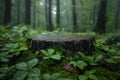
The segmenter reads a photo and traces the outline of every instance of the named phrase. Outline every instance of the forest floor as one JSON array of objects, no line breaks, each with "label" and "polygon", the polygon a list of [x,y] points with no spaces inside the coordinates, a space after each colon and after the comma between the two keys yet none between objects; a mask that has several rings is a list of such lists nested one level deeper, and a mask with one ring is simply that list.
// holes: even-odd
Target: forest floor
[{"label": "forest floor", "polygon": [[[93,46],[89,46],[88,47],[83,46],[87,44],[78,44],[85,47],[84,50],[82,52],[82,47],[81,49],[76,51],[72,50],[73,45],[69,44],[68,47],[71,46],[70,49],[67,48],[57,44],[52,44],[54,45],[47,47],[49,48],[34,50],[36,51],[31,50],[32,45],[32,41],[29,45],[25,42],[30,38],[35,38],[35,35],[39,33],[31,29],[28,29],[24,27],[19,28],[15,28],[9,29],[11,28],[0,27],[0,80],[120,80],[120,34],[118,33],[112,33],[100,35],[91,33],[91,34],[91,35],[95,37],[95,41],[92,42]],[[41,34],[57,34],[53,32],[52,32],[41,32]],[[89,33],[77,33],[82,35],[83,36],[88,36]],[[86,49],[89,47],[89,49],[92,49],[92,54],[88,55],[89,54],[91,50]],[[58,32],[57,33],[61,34],[62,33]],[[63,33],[63,34],[67,34],[65,33],[67,32]],[[87,55],[85,51],[87,51]]]}]

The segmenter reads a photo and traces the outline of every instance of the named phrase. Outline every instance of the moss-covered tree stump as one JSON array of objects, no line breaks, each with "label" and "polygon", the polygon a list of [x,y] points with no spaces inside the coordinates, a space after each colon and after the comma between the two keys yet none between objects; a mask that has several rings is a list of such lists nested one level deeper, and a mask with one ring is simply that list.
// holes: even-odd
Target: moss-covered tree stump
[{"label": "moss-covered tree stump", "polygon": [[78,34],[71,34],[67,35],[59,34],[41,34],[37,35],[35,38],[31,38],[27,39],[27,44],[32,51],[35,51],[43,49],[54,48],[60,49],[61,47],[65,49],[65,51],[72,51],[74,53],[78,51],[84,52],[85,53],[91,55],[94,50],[94,46],[93,44],[95,40],[96,39],[92,36],[82,36]]}]

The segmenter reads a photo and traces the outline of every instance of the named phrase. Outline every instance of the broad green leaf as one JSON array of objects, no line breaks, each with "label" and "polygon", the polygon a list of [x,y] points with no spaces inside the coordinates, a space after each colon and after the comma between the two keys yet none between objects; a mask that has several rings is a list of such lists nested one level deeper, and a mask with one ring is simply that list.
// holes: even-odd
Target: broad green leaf
[{"label": "broad green leaf", "polygon": [[105,60],[106,62],[111,63],[116,63],[113,59],[109,58]]},{"label": "broad green leaf", "polygon": [[114,59],[117,60],[115,59],[120,60],[120,56],[112,56],[112,59]]},{"label": "broad green leaf", "polygon": [[40,70],[37,68],[35,68],[32,70],[33,71],[28,74],[28,79],[26,80],[40,80]]},{"label": "broad green leaf", "polygon": [[48,49],[48,53],[51,55],[56,51],[53,49]]},{"label": "broad green leaf", "polygon": [[44,80],[52,80],[50,78],[50,74],[44,74],[43,76]]},{"label": "broad green leaf", "polygon": [[21,62],[17,64],[16,63],[16,68],[20,70],[24,70],[23,71],[27,70],[27,64],[25,62]]},{"label": "broad green leaf", "polygon": [[26,78],[28,73],[25,71],[18,71],[14,74],[13,79],[14,80],[24,80]]},{"label": "broad green leaf", "polygon": [[49,59],[51,57],[43,57],[43,59]]},{"label": "broad green leaf", "polygon": [[87,80],[88,78],[88,77],[84,75],[80,75],[79,78],[79,80]]},{"label": "broad green leaf", "polygon": [[98,80],[98,78],[94,75],[89,75],[89,78],[93,80]]},{"label": "broad green leaf", "polygon": [[39,61],[39,60],[35,58],[35,59],[30,60],[28,63],[28,68],[31,69],[37,65]]},{"label": "broad green leaf", "polygon": [[77,64],[78,67],[83,70],[87,65],[88,64],[83,61],[78,61]]},{"label": "broad green leaf", "polygon": [[102,58],[104,56],[100,55],[95,58],[95,62],[99,62]]},{"label": "broad green leaf", "polygon": [[61,58],[61,56],[59,55],[54,55],[50,57],[53,59],[58,60],[62,59]]},{"label": "broad green leaf", "polygon": [[4,67],[0,68],[0,73],[7,73],[9,71],[9,67]]},{"label": "broad green leaf", "polygon": [[20,47],[19,50],[20,51],[29,49],[25,46],[22,47]]},{"label": "broad green leaf", "polygon": [[6,59],[4,58],[0,60],[2,62],[9,62],[9,59]]},{"label": "broad green leaf", "polygon": [[49,56],[49,53],[48,52],[44,50],[40,50],[42,53],[43,54],[46,56]]},{"label": "broad green leaf", "polygon": [[89,71],[85,71],[85,75],[87,76],[91,75],[97,71],[95,70],[91,70]]},{"label": "broad green leaf", "polygon": [[55,73],[51,75],[51,79],[54,80],[55,80],[60,77],[60,73]]}]

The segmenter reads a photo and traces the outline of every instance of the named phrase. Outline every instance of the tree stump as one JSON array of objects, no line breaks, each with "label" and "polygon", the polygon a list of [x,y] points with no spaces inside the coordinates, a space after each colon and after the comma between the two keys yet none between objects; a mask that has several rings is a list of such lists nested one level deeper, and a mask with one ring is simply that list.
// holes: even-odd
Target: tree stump
[{"label": "tree stump", "polygon": [[67,51],[72,51],[74,53],[78,51],[84,52],[86,54],[91,55],[93,53],[94,49],[94,44],[93,44],[95,40],[95,37],[93,36],[83,36],[79,34],[71,34],[67,35],[59,34],[41,34],[37,35],[35,38],[31,38],[27,39],[27,44],[30,50],[31,49],[33,52],[36,51],[43,49],[54,48],[61,48],[61,47],[65,49],[65,53]]}]

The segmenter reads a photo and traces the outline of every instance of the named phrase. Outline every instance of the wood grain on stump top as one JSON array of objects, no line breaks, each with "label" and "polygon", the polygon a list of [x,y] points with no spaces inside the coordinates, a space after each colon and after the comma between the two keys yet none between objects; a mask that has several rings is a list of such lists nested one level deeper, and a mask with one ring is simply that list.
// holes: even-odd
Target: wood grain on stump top
[{"label": "wood grain on stump top", "polygon": [[37,35],[34,39],[33,37],[33,40],[43,41],[47,41],[50,42],[48,41],[55,42],[63,42],[76,41],[85,40],[94,39],[94,37],[90,36],[82,36],[78,34],[65,35],[59,34],[41,34]]},{"label": "wood grain on stump top", "polygon": [[39,35],[35,35],[37,36],[33,38],[29,38],[27,41],[27,45],[31,47],[29,48],[33,51],[37,51],[38,50],[52,48],[53,46],[55,47],[56,45],[56,48],[62,47],[66,50],[69,50],[74,52],[81,51],[87,54],[91,54],[94,50],[94,45],[93,45],[95,38],[92,36],[85,36],[78,34],[70,34],[66,35],[60,34],[37,34]]}]

